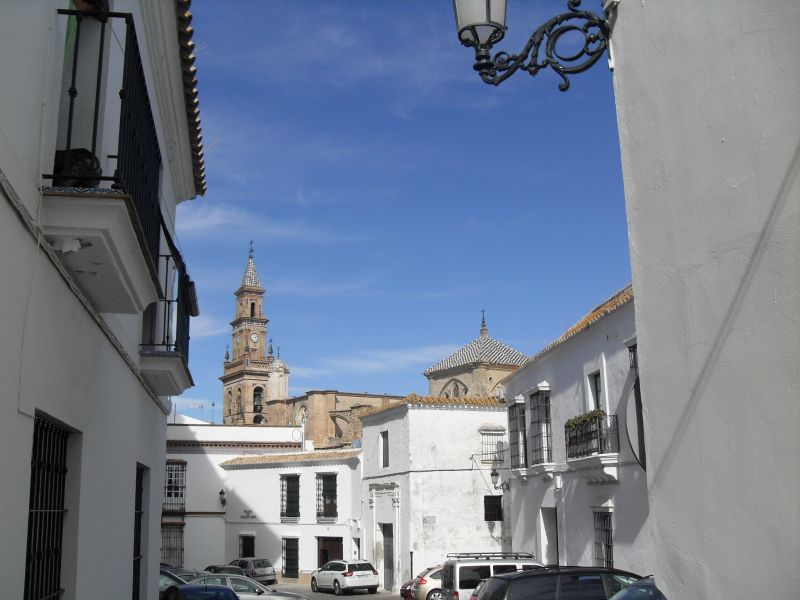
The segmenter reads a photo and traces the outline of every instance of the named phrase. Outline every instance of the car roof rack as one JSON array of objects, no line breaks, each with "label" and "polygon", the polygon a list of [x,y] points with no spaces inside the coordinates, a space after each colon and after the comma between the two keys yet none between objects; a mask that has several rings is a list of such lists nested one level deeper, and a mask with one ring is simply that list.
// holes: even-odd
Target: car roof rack
[{"label": "car roof rack", "polygon": [[532,553],[526,552],[462,552],[458,553],[447,553],[447,559],[531,559],[535,559],[535,557]]}]

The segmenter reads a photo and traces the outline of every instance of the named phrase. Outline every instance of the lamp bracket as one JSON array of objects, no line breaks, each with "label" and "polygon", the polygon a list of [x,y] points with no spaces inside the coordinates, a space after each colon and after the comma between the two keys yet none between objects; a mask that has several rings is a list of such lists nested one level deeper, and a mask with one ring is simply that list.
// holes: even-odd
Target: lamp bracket
[{"label": "lamp bracket", "polygon": [[[491,40],[484,44],[464,44],[475,46],[476,62],[473,68],[478,71],[482,80],[487,84],[498,85],[519,70],[527,71],[531,76],[537,75],[542,69],[549,68],[556,72],[563,80],[558,86],[560,91],[567,91],[570,86],[569,76],[586,71],[598,61],[608,46],[611,29],[608,20],[618,1],[612,0],[605,2],[603,16],[579,9],[582,0],[567,0],[568,11],[552,18],[535,30],[521,53],[512,55],[502,51],[490,58]],[[584,42],[581,47],[568,53],[564,51],[559,52],[558,45],[564,35],[570,33],[584,34]]]}]

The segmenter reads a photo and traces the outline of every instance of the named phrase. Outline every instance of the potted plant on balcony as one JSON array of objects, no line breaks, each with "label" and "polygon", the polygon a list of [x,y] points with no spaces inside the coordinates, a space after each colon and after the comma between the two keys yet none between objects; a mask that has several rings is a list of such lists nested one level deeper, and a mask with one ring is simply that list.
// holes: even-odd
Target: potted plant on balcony
[{"label": "potted plant on balcony", "polygon": [[606,416],[604,409],[594,409],[583,414],[572,417],[565,422],[565,430],[573,430],[600,417]]}]

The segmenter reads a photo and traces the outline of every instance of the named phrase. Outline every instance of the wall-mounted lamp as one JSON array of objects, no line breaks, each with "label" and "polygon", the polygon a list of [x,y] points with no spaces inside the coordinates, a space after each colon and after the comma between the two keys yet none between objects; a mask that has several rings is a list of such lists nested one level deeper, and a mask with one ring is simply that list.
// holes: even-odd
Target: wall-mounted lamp
[{"label": "wall-mounted lamp", "polygon": [[[494,44],[502,40],[506,31],[506,0],[454,0],[454,5],[458,36],[463,45],[475,48],[476,62],[473,66],[485,83],[498,85],[520,69],[534,76],[541,70],[548,67],[555,71],[563,80],[558,89],[565,92],[570,86],[568,75],[584,72],[598,61],[607,47],[610,36],[609,15],[619,0],[605,0],[603,17],[589,11],[578,10],[582,0],[567,0],[568,12],[553,17],[534,31],[522,52],[518,54],[499,52],[491,59],[490,52]],[[574,43],[577,35],[578,42],[582,34],[583,45]],[[558,48],[559,42],[563,44],[561,53]]]},{"label": "wall-mounted lamp", "polygon": [[220,502],[223,507],[226,505],[226,500],[225,496],[226,494],[224,490],[220,490],[219,493],[219,498]]},{"label": "wall-mounted lamp", "polygon": [[510,490],[510,482],[508,481],[502,482],[498,482],[500,477],[499,472],[495,469],[493,469],[490,474],[491,480],[493,485],[495,489]]}]

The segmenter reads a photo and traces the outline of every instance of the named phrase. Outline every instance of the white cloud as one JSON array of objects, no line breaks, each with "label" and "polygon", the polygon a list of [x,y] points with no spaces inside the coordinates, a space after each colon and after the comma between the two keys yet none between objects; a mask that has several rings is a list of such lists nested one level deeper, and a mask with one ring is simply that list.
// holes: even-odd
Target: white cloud
[{"label": "white cloud", "polygon": [[199,338],[210,337],[230,332],[230,325],[226,322],[218,320],[212,317],[201,314],[200,316],[192,318],[191,323],[191,338]]},{"label": "white cloud", "polygon": [[202,202],[183,203],[178,207],[177,229],[179,236],[187,238],[211,238],[228,239],[231,226],[235,226],[237,231],[250,233],[260,238],[285,239],[315,243],[365,242],[375,238],[371,235],[334,231],[308,224],[301,220],[285,221],[270,218],[261,213],[252,212],[229,206],[213,205]]}]

